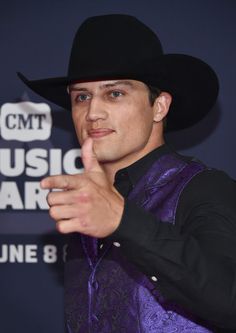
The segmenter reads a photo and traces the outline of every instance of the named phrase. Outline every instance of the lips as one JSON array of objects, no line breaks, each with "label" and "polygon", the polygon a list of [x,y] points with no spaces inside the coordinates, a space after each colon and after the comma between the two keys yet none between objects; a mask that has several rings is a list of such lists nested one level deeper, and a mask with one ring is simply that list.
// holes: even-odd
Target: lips
[{"label": "lips", "polygon": [[88,135],[92,138],[94,139],[104,137],[113,133],[114,133],[114,130],[107,128],[100,128],[98,129],[92,129],[88,131]]}]

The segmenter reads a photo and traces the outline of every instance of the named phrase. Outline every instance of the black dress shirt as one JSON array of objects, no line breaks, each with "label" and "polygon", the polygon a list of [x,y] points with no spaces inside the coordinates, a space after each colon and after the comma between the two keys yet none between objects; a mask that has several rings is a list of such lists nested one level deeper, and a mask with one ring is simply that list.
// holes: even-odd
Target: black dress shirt
[{"label": "black dress shirt", "polygon": [[[118,228],[109,238],[121,244],[121,250],[129,260],[135,264],[142,272],[151,277],[156,277],[155,285],[161,292],[166,300],[176,303],[197,316],[219,327],[213,332],[236,332],[236,183],[223,172],[215,170],[206,170],[195,176],[184,189],[179,200],[174,225],[162,222],[127,199],[128,194],[138,181],[147,171],[154,161],[171,151],[167,145],[163,145],[130,166],[117,172],[114,185],[125,198],[125,206],[122,219]],[[187,157],[180,157],[187,160]]]}]

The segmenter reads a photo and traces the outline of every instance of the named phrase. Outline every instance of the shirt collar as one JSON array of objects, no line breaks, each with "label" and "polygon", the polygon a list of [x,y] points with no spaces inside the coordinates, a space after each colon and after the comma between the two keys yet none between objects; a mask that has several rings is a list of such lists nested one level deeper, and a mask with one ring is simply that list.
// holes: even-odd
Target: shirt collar
[{"label": "shirt collar", "polygon": [[163,145],[155,149],[140,159],[129,166],[118,171],[117,172],[115,176],[115,180],[114,185],[119,192],[125,197],[127,197],[129,193],[132,189],[137,183],[140,178],[146,173],[152,164],[162,156],[170,152],[172,150],[171,149],[167,144],[163,144]]}]

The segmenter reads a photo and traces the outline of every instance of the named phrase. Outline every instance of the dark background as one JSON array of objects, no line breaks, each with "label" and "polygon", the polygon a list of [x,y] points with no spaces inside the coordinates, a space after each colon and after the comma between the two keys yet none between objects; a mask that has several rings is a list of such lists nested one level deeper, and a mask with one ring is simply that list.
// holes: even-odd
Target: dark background
[{"label": "dark background", "polygon": [[[0,8],[0,60],[1,85],[0,100],[0,107],[5,103],[26,100],[38,102],[43,100],[27,89],[16,76],[16,71],[22,71],[29,79],[34,79],[66,75],[71,44],[74,34],[81,22],[89,16],[110,13],[126,13],[136,16],[158,33],[166,53],[181,53],[197,56],[211,65],[217,73],[220,81],[220,92],[217,104],[205,119],[193,127],[167,136],[167,141],[179,151],[187,155],[194,155],[210,166],[225,170],[231,177],[236,178],[235,140],[234,136],[236,119],[235,106],[236,69],[235,65],[236,53],[236,2],[232,0],[164,0],[122,0],[116,1],[108,0],[86,1],[76,0],[61,1],[63,0],[19,1],[1,1]],[[63,290],[62,263],[49,265],[40,261],[36,264],[18,263],[0,264],[0,333],[36,333],[63,332]],[[35,211],[0,211],[0,244],[38,244],[40,248],[45,244],[56,244],[60,251],[66,240],[55,233],[54,224],[48,217],[47,212]],[[64,150],[77,146],[72,125],[68,113],[58,109],[55,105],[51,105],[53,111],[54,127],[50,141],[43,143],[48,149],[61,146]],[[4,141],[0,136],[0,147],[22,147],[21,143],[14,141]],[[37,147],[37,143],[23,144],[24,148]],[[201,86],[199,86],[199,97],[201,100]]]}]

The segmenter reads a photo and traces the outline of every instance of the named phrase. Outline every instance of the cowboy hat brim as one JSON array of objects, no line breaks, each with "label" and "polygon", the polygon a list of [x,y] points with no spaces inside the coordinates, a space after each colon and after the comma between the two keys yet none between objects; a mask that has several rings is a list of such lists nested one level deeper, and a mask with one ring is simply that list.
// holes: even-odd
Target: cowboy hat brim
[{"label": "cowboy hat brim", "polygon": [[38,80],[29,80],[21,73],[17,73],[20,79],[32,90],[44,98],[63,108],[70,110],[71,106],[70,97],[67,91],[67,86],[75,82],[83,82],[114,79],[131,79],[141,81],[148,85],[156,86],[163,91],[169,92],[173,98],[172,103],[167,118],[167,131],[177,130],[192,126],[203,118],[214,105],[218,94],[219,86],[217,76],[210,66],[201,60],[191,56],[179,54],[166,54],[161,56],[154,62],[150,62],[146,65],[142,64],[137,64],[126,70],[106,71],[86,73],[86,76],[82,73],[73,77],[60,77]]}]

